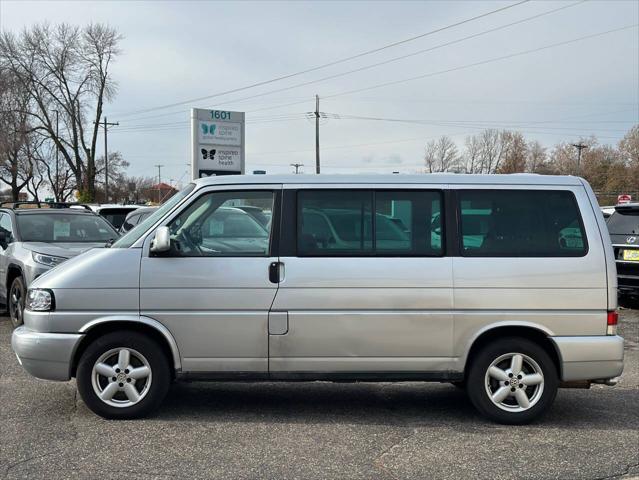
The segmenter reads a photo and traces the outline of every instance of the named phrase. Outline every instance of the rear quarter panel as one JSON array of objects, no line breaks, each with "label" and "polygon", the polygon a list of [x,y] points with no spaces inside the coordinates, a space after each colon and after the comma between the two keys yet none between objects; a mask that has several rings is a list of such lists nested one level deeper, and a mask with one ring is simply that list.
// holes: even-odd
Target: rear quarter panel
[{"label": "rear quarter panel", "polygon": [[582,257],[523,258],[519,257],[453,257],[453,266],[455,318],[454,316],[454,351],[462,370],[468,352],[475,339],[488,330],[502,326],[523,326],[537,329],[550,336],[595,335],[606,335],[606,313],[608,306],[608,283],[606,265],[606,252],[602,239],[597,216],[594,211],[587,190],[582,186],[471,186],[464,185],[451,188],[496,189],[568,190],[574,193],[581,214],[588,242],[588,253]]}]

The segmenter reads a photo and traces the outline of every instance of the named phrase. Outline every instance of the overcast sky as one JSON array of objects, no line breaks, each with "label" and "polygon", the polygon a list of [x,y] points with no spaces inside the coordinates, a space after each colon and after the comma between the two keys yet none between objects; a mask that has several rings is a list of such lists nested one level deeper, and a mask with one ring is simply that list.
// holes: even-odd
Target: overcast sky
[{"label": "overcast sky", "polygon": [[[511,4],[515,2],[474,1],[340,2],[87,1],[77,2],[0,0],[0,25],[3,30],[18,30],[35,22],[108,23],[124,34],[123,53],[111,70],[120,87],[117,98],[105,108],[109,121],[120,121],[109,137],[109,149],[121,151],[130,164],[129,175],[156,175],[153,164],[163,164],[162,179],[188,181],[187,164],[190,160],[189,107],[247,111],[246,144],[246,170],[265,169],[270,173],[291,172],[290,163],[304,163],[306,173],[314,171],[314,122],[303,115],[314,108],[314,94],[320,94],[322,111],[342,116],[321,121],[322,166],[325,173],[416,171],[422,166],[423,148],[428,140],[447,133],[462,147],[464,137],[487,127],[514,128],[550,147],[560,140],[573,140],[595,133],[602,143],[616,143],[639,118],[639,1],[530,2],[360,58],[249,90],[146,113],[133,112],[211,95],[325,64],[435,30]],[[340,77],[253,98],[248,97],[335,75],[427,49],[433,50]],[[636,27],[475,66],[470,65],[631,25]],[[441,48],[432,48],[563,7],[570,7]],[[403,82],[353,93],[347,92],[396,81]],[[344,116],[371,117],[387,120],[349,119]]]}]

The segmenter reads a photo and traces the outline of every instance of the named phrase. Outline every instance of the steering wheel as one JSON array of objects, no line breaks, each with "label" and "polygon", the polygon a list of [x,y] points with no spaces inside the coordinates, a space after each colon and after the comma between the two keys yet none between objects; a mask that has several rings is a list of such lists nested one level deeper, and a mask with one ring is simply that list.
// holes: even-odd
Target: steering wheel
[{"label": "steering wheel", "polygon": [[198,244],[196,242],[190,235],[187,229],[182,229],[179,235],[180,238],[181,236],[181,240],[185,243],[188,248],[196,252],[201,255],[203,254],[202,250]]}]

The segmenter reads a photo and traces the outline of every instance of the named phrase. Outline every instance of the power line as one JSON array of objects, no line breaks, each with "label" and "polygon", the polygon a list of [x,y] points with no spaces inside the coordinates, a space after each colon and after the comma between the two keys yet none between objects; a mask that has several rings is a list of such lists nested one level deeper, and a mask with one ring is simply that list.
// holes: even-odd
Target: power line
[{"label": "power line", "polygon": [[197,102],[212,98],[242,91],[276,82],[315,71],[343,63],[372,54],[407,43],[465,24],[480,19],[515,7],[529,2],[531,0],[521,0],[519,2],[484,13],[440,28],[370,50],[353,55],[293,73],[280,76],[267,80],[225,91],[164,105],[135,111],[122,113],[120,116],[129,116]]},{"label": "power line", "polygon": [[[417,76],[356,89],[323,96],[323,99],[329,99],[384,87],[421,79],[440,75],[487,64],[503,60],[562,46],[632,28],[636,28],[638,24],[633,24],[622,27],[580,37],[565,41],[547,45],[506,55],[443,70],[428,73]],[[305,101],[299,101],[284,104],[271,106],[253,110],[254,112],[263,111],[291,106],[299,105],[307,102]],[[296,85],[289,88],[295,88],[318,82],[327,80],[335,77],[335,75],[321,79]],[[250,98],[254,98],[288,89],[289,87],[275,91],[272,91],[250,97],[245,97],[238,100],[245,100]],[[233,100],[218,104],[221,105],[227,104],[233,102]]]},{"label": "power line", "polygon": [[[493,28],[471,35],[447,42],[425,49],[364,66],[351,70],[296,84],[238,99],[234,99],[218,103],[215,106],[225,105],[256,98],[293,89],[311,85],[323,82],[355,73],[358,73],[376,67],[385,65],[418,55],[426,53],[445,47],[459,43],[506,28],[516,25],[578,5],[585,2],[587,0],[580,0],[580,1],[544,12],[513,22]],[[304,103],[305,101],[287,103],[286,106]],[[258,111],[276,108],[278,106],[273,106],[260,109]]]},{"label": "power line", "polygon": [[460,66],[407,78],[383,83],[330,95],[326,95],[325,98],[332,98],[375,89],[439,75],[496,62],[499,61],[542,51],[557,47],[562,46],[597,37],[637,27],[639,24],[633,24],[572,39],[518,52]]}]

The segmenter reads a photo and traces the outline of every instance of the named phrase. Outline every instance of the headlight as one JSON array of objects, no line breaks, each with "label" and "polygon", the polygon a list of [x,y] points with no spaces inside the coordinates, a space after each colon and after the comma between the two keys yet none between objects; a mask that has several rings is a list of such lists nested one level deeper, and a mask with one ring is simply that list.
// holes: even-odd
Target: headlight
[{"label": "headlight", "polygon": [[36,252],[32,252],[32,257],[35,262],[44,265],[51,267],[54,267],[68,259],[64,257],[62,257],[49,255]]},{"label": "headlight", "polygon": [[28,291],[25,305],[26,309],[33,311],[50,311],[54,309],[54,296],[52,291],[47,289],[29,289]]}]

